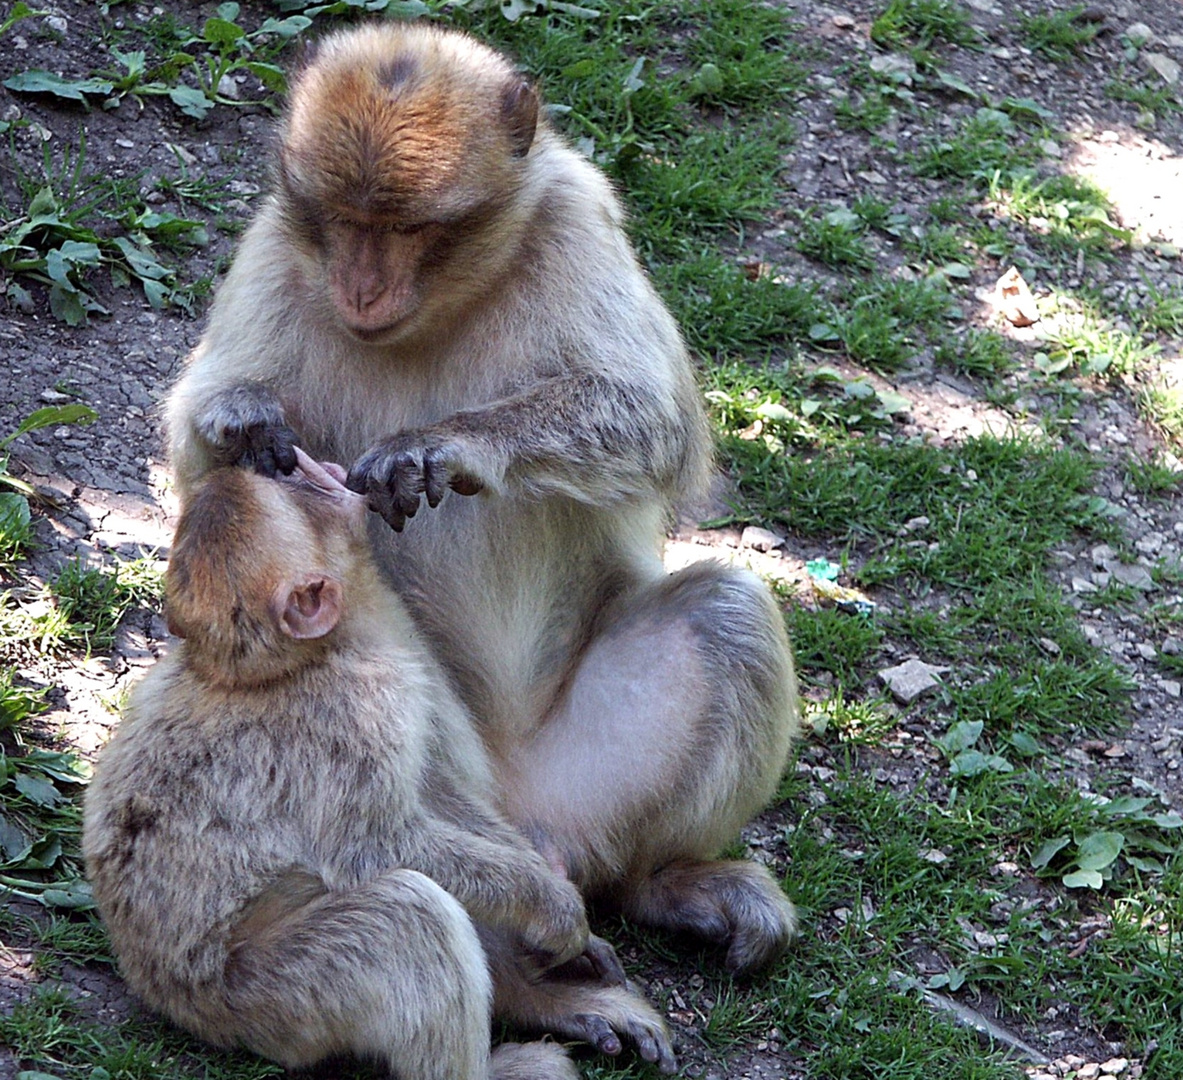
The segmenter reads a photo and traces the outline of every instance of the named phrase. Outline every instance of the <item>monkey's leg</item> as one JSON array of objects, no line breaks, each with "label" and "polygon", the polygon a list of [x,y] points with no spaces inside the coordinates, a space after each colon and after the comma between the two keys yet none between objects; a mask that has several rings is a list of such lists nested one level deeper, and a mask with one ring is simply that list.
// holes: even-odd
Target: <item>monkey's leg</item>
[{"label": "monkey's leg", "polygon": [[237,932],[226,970],[226,999],[236,1039],[255,1051],[288,1067],[309,1065],[331,1055],[350,1054],[380,1061],[396,1075],[426,1080],[487,1080],[492,1076],[532,1076],[529,1072],[493,1071],[489,1056],[491,987],[483,951],[472,923],[459,903],[426,876],[400,869],[350,891],[323,893],[284,911],[284,898],[272,895],[257,902]]},{"label": "monkey's leg", "polygon": [[688,568],[620,601],[609,611],[556,709],[533,737],[513,750],[503,780],[508,813],[586,892],[615,900],[626,914],[646,924],[695,933],[728,946],[727,967],[740,973],[768,963],[785,947],[797,926],[793,907],[766,869],[747,862],[714,861],[718,853],[774,795],[798,723],[795,679],[783,619],[766,586],[752,575],[708,563]]}]

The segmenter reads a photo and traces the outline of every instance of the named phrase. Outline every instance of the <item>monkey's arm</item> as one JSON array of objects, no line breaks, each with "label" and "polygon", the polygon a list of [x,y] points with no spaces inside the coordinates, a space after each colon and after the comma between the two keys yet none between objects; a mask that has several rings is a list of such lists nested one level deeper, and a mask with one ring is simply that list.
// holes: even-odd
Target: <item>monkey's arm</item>
[{"label": "monkey's arm", "polygon": [[457,899],[480,922],[515,931],[547,967],[579,957],[588,949],[589,931],[582,898],[574,885],[554,872],[524,840],[513,844],[491,839],[439,819],[428,819],[404,830],[409,842],[400,851],[400,863],[428,875]]},{"label": "monkey's arm", "polygon": [[397,531],[415,514],[422,494],[434,508],[449,488],[468,496],[484,489],[541,495],[558,494],[592,505],[607,505],[632,497],[657,497],[696,483],[709,443],[697,394],[683,388],[648,386],[586,371],[542,380],[521,393],[476,410],[463,411],[426,428],[394,434],[373,446],[352,465],[346,485],[367,496],[369,503]]}]

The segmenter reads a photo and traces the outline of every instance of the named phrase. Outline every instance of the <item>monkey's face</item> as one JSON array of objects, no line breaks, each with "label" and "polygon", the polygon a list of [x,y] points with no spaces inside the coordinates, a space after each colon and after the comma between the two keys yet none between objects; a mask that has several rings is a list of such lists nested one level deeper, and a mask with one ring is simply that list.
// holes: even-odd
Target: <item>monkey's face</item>
[{"label": "monkey's face", "polygon": [[431,325],[434,318],[490,276],[490,266],[507,244],[506,222],[519,194],[537,124],[539,101],[533,90],[503,57],[461,34],[443,34],[426,25],[375,25],[360,33],[330,37],[295,82],[279,162],[279,203],[290,238],[318,265],[320,281],[339,324],[358,340],[382,344]]}]

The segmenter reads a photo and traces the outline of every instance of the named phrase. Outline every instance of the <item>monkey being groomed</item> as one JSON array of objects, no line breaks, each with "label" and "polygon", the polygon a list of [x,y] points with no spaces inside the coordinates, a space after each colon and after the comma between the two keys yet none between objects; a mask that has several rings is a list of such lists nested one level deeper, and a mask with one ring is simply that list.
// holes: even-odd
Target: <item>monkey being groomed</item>
[{"label": "monkey being groomed", "polygon": [[[226,463],[270,474],[290,471],[296,442],[318,457],[351,463],[347,482],[386,520],[371,519],[370,537],[384,575],[405,601],[468,708],[491,759],[498,808],[585,893],[645,924],[694,933],[721,944],[730,970],[747,973],[778,957],[796,929],[793,907],[767,869],[716,856],[775,793],[798,724],[794,672],[781,614],[764,584],[746,573],[707,563],[667,576],[660,555],[674,501],[695,497],[711,472],[711,440],[690,360],[676,327],[628,246],[620,207],[605,177],[551,129],[534,90],[507,60],[466,36],[431,25],[387,22],[340,33],[322,40],[295,79],[279,146],[275,189],[248,230],[211,311],[209,326],[168,403],[170,452],[182,497],[210,470]],[[520,1003],[498,987],[499,1001],[511,1014]]]},{"label": "monkey being groomed", "polygon": [[[396,596],[381,582],[366,541],[364,499],[342,486],[343,475],[300,454],[291,478],[272,480],[237,469],[216,470],[191,492],[179,524],[166,577],[168,622],[183,639],[132,691],[123,721],[101,756],[85,800],[84,849],[90,879],[125,979],[146,1003],[216,1045],[242,1045],[291,1067],[346,1053],[378,1060],[397,1076],[446,1080],[571,1080],[577,1075],[560,1047],[537,1043],[490,1049],[491,973],[501,995],[535,1002],[528,1019],[615,1053],[626,1040],[668,1072],[675,1064],[662,1021],[627,985],[610,946],[589,934],[581,897],[495,809],[488,759],[470,718]],[[565,965],[580,969],[549,986],[543,971]]]}]

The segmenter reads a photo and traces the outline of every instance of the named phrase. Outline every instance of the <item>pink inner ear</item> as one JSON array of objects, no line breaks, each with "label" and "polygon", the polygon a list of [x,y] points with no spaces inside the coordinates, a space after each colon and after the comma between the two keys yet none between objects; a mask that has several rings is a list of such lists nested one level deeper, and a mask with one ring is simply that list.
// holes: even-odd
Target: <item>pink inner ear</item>
[{"label": "pink inner ear", "polygon": [[334,579],[316,575],[309,575],[282,587],[278,597],[280,609],[279,622],[284,632],[294,639],[315,639],[327,634],[338,624],[342,610],[342,596],[340,583]]}]

